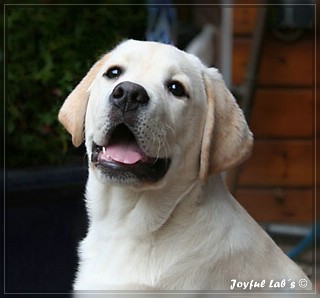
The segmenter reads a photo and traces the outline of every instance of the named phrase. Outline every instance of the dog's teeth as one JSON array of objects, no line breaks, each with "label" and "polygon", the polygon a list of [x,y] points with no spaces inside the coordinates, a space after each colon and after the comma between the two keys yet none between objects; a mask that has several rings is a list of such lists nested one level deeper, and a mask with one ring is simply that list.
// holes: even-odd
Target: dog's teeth
[{"label": "dog's teeth", "polygon": [[102,147],[103,154],[104,153],[106,152],[106,148],[104,147]]}]

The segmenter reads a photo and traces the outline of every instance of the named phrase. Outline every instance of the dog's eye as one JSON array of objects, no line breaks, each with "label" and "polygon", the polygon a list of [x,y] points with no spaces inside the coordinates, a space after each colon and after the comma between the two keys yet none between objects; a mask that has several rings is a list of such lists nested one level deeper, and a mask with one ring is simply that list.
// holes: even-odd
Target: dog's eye
[{"label": "dog's eye", "polygon": [[120,67],[116,66],[114,67],[112,67],[107,70],[104,75],[110,79],[118,78],[122,73],[122,69]]},{"label": "dog's eye", "polygon": [[188,95],[184,87],[180,82],[176,81],[170,81],[167,86],[169,91],[175,96],[178,97],[188,97]]}]

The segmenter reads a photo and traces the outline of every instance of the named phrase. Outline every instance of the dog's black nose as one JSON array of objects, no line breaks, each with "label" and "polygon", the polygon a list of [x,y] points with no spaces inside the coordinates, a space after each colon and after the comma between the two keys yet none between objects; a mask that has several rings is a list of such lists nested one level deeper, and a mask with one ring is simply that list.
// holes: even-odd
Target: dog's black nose
[{"label": "dog's black nose", "polygon": [[140,85],[135,83],[129,82],[122,82],[117,85],[113,90],[110,96],[110,100],[113,105],[122,110],[123,114],[130,111],[135,110],[142,105],[146,105],[149,101],[149,97],[145,89]]}]

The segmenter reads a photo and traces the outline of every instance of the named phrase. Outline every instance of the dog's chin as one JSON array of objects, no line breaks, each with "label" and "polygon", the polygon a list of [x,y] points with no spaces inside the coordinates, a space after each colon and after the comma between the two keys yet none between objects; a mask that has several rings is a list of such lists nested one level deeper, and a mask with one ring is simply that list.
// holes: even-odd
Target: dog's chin
[{"label": "dog's chin", "polygon": [[[99,178],[104,182],[111,182],[116,184],[137,186],[145,183],[150,184],[155,183],[159,181],[165,176],[169,169],[171,161],[170,159],[160,158],[148,158],[143,161],[139,161],[133,164],[127,164],[119,162],[112,160],[107,160],[101,159],[99,153],[93,153],[91,157],[91,161],[93,166],[99,173]],[[99,152],[98,148],[95,152]]]}]

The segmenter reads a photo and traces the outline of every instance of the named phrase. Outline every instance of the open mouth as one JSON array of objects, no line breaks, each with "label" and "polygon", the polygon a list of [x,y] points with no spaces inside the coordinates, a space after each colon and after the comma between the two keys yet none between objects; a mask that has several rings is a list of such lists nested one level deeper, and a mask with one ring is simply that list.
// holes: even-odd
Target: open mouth
[{"label": "open mouth", "polygon": [[119,124],[112,132],[106,145],[98,145],[94,143],[93,144],[91,160],[95,165],[99,169],[105,174],[110,177],[121,181],[134,179],[134,180],[155,182],[161,179],[166,173],[170,164],[170,159],[148,157],[140,147],[134,135],[128,127],[124,124]]}]

